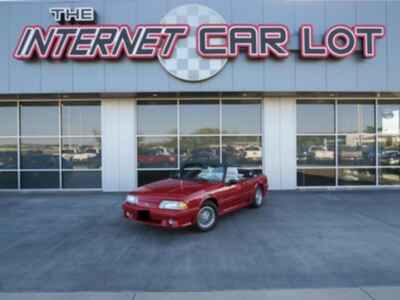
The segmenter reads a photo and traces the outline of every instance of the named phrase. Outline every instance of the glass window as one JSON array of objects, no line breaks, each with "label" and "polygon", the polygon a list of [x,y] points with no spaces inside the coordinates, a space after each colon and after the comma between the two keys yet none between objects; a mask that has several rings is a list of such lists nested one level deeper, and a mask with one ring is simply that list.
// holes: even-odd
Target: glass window
[{"label": "glass window", "polygon": [[0,189],[17,189],[18,187],[18,185],[17,172],[1,172],[0,170]]},{"label": "glass window", "polygon": [[201,101],[182,101],[180,104],[180,117],[181,125],[180,130],[181,134],[191,135],[196,134],[218,134],[220,125],[219,124],[219,101],[209,101],[203,100]]},{"label": "glass window", "polygon": [[138,174],[138,186],[140,186],[151,183],[157,181],[170,178],[177,175],[178,171],[166,171],[158,170],[156,171],[139,171]]},{"label": "glass window", "polygon": [[382,185],[400,185],[400,168],[381,168],[379,171],[379,184]]},{"label": "glass window", "polygon": [[[220,166],[212,167],[214,166],[207,166],[205,167],[191,168],[187,168],[183,170],[181,179],[182,178],[185,180],[199,180],[211,182],[222,182],[224,178],[224,167]],[[233,172],[229,170],[232,169],[236,169],[236,177],[238,181],[239,179],[239,174],[237,168],[229,168],[228,166],[226,177],[228,177],[229,176],[232,180]]]},{"label": "glass window", "polygon": [[379,137],[379,164],[385,166],[400,166],[400,135],[396,135],[398,136],[383,136]]},{"label": "glass window", "polygon": [[333,134],[335,131],[335,108],[334,101],[329,101],[325,100],[317,101],[303,100],[305,101],[297,101],[297,132],[300,134]]},{"label": "glass window", "polygon": [[21,169],[59,169],[59,140],[56,138],[22,138],[21,141]]},{"label": "glass window", "polygon": [[400,101],[390,101],[384,102],[380,101],[378,105],[378,129],[380,133],[385,134],[397,135],[400,134]]},{"label": "glass window", "polygon": [[30,103],[22,103],[20,108],[21,112],[21,136],[59,136],[59,110],[58,103],[47,102],[45,103],[32,102]]},{"label": "glass window", "polygon": [[376,179],[376,170],[374,169],[353,169],[347,168],[345,169],[339,169],[339,185],[344,186],[349,186],[370,185],[375,185]]},{"label": "glass window", "polygon": [[24,189],[59,189],[59,172],[50,171],[36,172],[26,171],[21,173],[21,188]]},{"label": "glass window", "polygon": [[74,189],[82,189],[97,188],[101,188],[101,172],[95,171],[64,171],[62,174],[62,184],[63,188]]},{"label": "glass window", "polygon": [[338,101],[338,133],[375,133],[375,106],[374,101]]},{"label": "glass window", "polygon": [[297,185],[300,186],[306,187],[307,186],[334,186],[336,183],[336,178],[335,169],[298,169],[297,172]]},{"label": "glass window", "polygon": [[376,146],[375,135],[370,135],[348,134],[349,135],[338,136],[339,166],[359,165],[366,166],[375,165],[376,161]]},{"label": "glass window", "polygon": [[[63,102],[61,107],[59,101],[35,102],[22,101],[21,103],[13,102],[0,102],[0,122],[4,122],[0,128],[0,189],[18,189],[19,180],[21,189],[60,189],[60,167],[65,168],[68,172],[63,172],[63,182],[67,188],[101,188],[101,101],[69,101]],[[62,142],[60,146],[60,137]]]},{"label": "glass window", "polygon": [[177,133],[177,101],[138,101],[137,110],[137,135],[173,135]]},{"label": "glass window", "polygon": [[16,136],[18,135],[17,128],[17,114],[18,112],[16,103],[0,103],[0,118],[1,122],[0,131],[0,136]]},{"label": "glass window", "polygon": [[62,134],[65,136],[97,136],[101,135],[101,109],[100,102],[94,101],[92,102],[63,102],[62,107]]},{"label": "glass window", "polygon": [[297,164],[300,166],[320,166],[322,165],[331,166],[335,165],[335,136],[297,136]]},{"label": "glass window", "polygon": [[63,138],[62,161],[62,165],[64,169],[97,169],[101,167],[101,145],[100,138]]},{"label": "glass window", "polygon": [[246,101],[224,100],[222,103],[222,129],[223,133],[228,134],[261,134],[261,101]]},{"label": "glass window", "polygon": [[244,167],[262,167],[262,154],[261,137],[247,136],[227,136],[222,138],[222,151],[223,163],[225,163],[233,166]]},{"label": "glass window", "polygon": [[18,168],[17,163],[17,139],[15,138],[0,138],[0,169],[16,169]]},{"label": "glass window", "polygon": [[[172,173],[167,172],[161,173],[165,169],[178,169],[178,158],[182,167],[187,163],[220,163],[223,151],[223,162],[236,165],[248,169],[260,169],[262,164],[262,151],[261,138],[262,102],[258,100],[194,100],[180,100],[179,105],[179,122],[176,113],[178,101],[138,101],[138,169],[155,169],[153,171],[168,175]],[[159,179],[154,173],[141,170],[139,174],[139,182],[142,184]],[[178,154],[178,143],[180,150]],[[221,148],[221,138],[223,144]]]},{"label": "glass window", "polygon": [[181,156],[180,155],[181,162],[181,166],[187,163],[219,163],[220,159],[220,146],[219,137],[205,137],[182,137],[180,146]]},{"label": "glass window", "polygon": [[177,168],[177,138],[171,137],[140,137],[138,140],[138,168]]}]

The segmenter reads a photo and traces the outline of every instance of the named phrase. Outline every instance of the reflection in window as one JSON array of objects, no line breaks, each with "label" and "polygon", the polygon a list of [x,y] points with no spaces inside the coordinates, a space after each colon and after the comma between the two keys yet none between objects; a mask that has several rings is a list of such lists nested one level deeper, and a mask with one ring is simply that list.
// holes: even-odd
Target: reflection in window
[{"label": "reflection in window", "polygon": [[178,173],[178,171],[169,171],[157,170],[155,171],[138,171],[138,186],[140,186],[151,183],[157,181],[170,178],[176,176]]},{"label": "reflection in window", "polygon": [[[168,168],[175,169],[188,163],[230,163],[245,168],[260,169],[262,165],[261,131],[262,105],[260,100],[200,100],[179,100],[179,122],[176,112],[178,101],[139,101],[137,108],[138,130],[137,134],[138,150],[139,185],[155,181],[173,174],[162,170]],[[145,169],[152,169],[150,172]]]},{"label": "reflection in window", "polygon": [[71,189],[86,188],[101,188],[101,172],[95,171],[64,171],[62,174],[62,184],[63,188]]},{"label": "reflection in window", "polygon": [[177,168],[177,139],[172,137],[140,137],[138,140],[138,168]]},{"label": "reflection in window", "polygon": [[385,134],[396,135],[400,134],[400,101],[389,101],[386,103],[379,103],[378,118],[378,128],[380,133]]},{"label": "reflection in window", "polygon": [[[378,100],[378,107],[373,100],[350,101],[340,100],[335,100],[329,105],[324,106],[320,103],[314,106],[307,101],[297,101],[297,154],[298,176],[298,186],[307,186],[324,185],[321,174],[338,172],[339,177],[337,181],[340,186],[376,185],[376,178],[379,185],[400,185],[400,100]],[[309,147],[315,145],[328,149],[325,137],[316,135],[321,132],[321,127],[324,132],[332,134],[332,141],[338,146],[332,145],[331,150],[336,149],[338,159],[337,164],[333,164],[331,168],[321,170],[321,160],[311,159]],[[334,131],[333,123],[335,107],[337,111],[337,132]],[[333,126],[328,126],[328,131],[325,126],[325,118]],[[376,135],[376,128],[378,128],[379,136]],[[336,183],[327,181],[328,185]],[[377,111],[377,120],[374,116]],[[307,165],[307,169],[302,167]],[[319,184],[314,184],[314,180]],[[379,166],[376,165],[377,159]]]},{"label": "reflection in window", "polygon": [[326,166],[335,165],[335,136],[297,136],[297,163],[299,166],[326,165]]},{"label": "reflection in window", "polygon": [[370,166],[375,165],[376,153],[376,146],[375,135],[370,135],[348,134],[349,135],[338,136],[339,165],[342,166],[357,165]]},{"label": "reflection in window", "polygon": [[137,110],[137,135],[173,135],[177,133],[177,105],[176,101],[138,101]]},{"label": "reflection in window", "polygon": [[374,101],[338,101],[338,133],[375,133],[375,106]]},{"label": "reflection in window", "polygon": [[101,145],[100,138],[63,138],[62,159],[62,164],[64,169],[97,169],[101,167]]},{"label": "reflection in window", "polygon": [[101,133],[101,122],[100,118],[101,114],[101,109],[100,102],[63,102],[62,109],[62,134],[65,136],[99,136]]},{"label": "reflection in window", "polygon": [[0,129],[0,136],[16,136],[18,135],[17,128],[17,114],[18,112],[16,103],[0,103],[0,120],[1,124]]},{"label": "reflection in window", "polygon": [[247,136],[224,136],[222,140],[222,158],[224,163],[234,166],[245,167],[262,167],[262,156],[261,137]]},{"label": "reflection in window", "polygon": [[58,189],[60,186],[59,176],[59,172],[49,171],[41,171],[43,172],[35,171],[37,172],[31,171],[22,171],[21,174],[21,189]]},{"label": "reflection in window", "polygon": [[333,134],[335,131],[335,121],[334,123],[335,115],[335,110],[334,101],[321,100],[315,101],[307,100],[302,101],[297,101],[297,133],[302,134]]},{"label": "reflection in window", "polygon": [[400,185],[400,168],[381,168],[379,171],[379,184],[382,185]]},{"label": "reflection in window", "polygon": [[26,103],[22,103],[20,108],[21,112],[21,136],[59,136],[59,107],[57,102],[28,102]]},{"label": "reflection in window", "polygon": [[181,161],[181,166],[187,163],[219,163],[220,157],[220,148],[219,137],[182,137],[181,140],[180,149],[181,153],[180,157]]},{"label": "reflection in window", "polygon": [[336,183],[336,178],[335,169],[298,169],[297,172],[297,185],[302,187],[309,186],[334,186]]},{"label": "reflection in window", "polygon": [[219,134],[219,101],[206,101],[208,100],[194,101],[188,100],[180,102],[180,108],[181,134]]},{"label": "reflection in window", "polygon": [[400,166],[400,135],[395,135],[397,136],[383,136],[379,137],[379,164],[383,166]]},{"label": "reflection in window", "polygon": [[370,185],[375,185],[376,180],[375,176],[376,174],[376,170],[374,169],[353,169],[347,168],[345,169],[339,169],[339,185],[343,186],[347,186]]},{"label": "reflection in window", "polygon": [[22,138],[21,141],[21,169],[59,169],[59,140],[56,138]]},{"label": "reflection in window", "polygon": [[3,169],[17,169],[17,139],[15,138],[0,138],[0,170]]},{"label": "reflection in window", "polygon": [[224,100],[222,103],[222,130],[224,134],[261,134],[261,105],[260,101],[253,101],[245,100],[247,101]]},{"label": "reflection in window", "polygon": [[17,176],[17,172],[8,172],[0,171],[0,189],[17,189],[18,181]]},{"label": "reflection in window", "polygon": [[[63,181],[69,188],[82,188],[101,187],[101,161],[101,101],[66,101],[62,102],[55,100],[51,101],[30,102],[24,101],[20,103],[14,102],[10,103],[0,102],[0,140],[0,189],[55,189],[64,188],[60,183],[60,167],[69,170],[68,176],[64,176]],[[85,174],[81,174],[77,169],[89,170]],[[85,180],[85,176],[91,176],[98,179]],[[18,133],[18,119],[20,127]],[[64,144],[60,146],[60,139]],[[63,150],[61,158],[59,152]],[[66,135],[75,137],[66,138]]]}]

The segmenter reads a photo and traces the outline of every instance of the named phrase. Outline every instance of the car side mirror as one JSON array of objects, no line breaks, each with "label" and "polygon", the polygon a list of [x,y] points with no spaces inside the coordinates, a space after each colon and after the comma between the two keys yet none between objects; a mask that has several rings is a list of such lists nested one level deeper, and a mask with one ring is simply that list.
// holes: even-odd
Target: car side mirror
[{"label": "car side mirror", "polygon": [[238,183],[238,180],[234,179],[231,179],[227,181],[226,184],[228,186],[234,185]]}]

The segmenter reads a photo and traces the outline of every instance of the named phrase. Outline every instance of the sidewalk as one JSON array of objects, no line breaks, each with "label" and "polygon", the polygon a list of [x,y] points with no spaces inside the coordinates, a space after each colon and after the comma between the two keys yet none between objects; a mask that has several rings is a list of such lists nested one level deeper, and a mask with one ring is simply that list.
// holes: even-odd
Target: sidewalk
[{"label": "sidewalk", "polygon": [[396,300],[400,299],[400,287],[362,287],[360,288],[343,288],[321,289],[301,289],[279,290],[248,290],[205,292],[188,292],[166,293],[161,292],[149,293],[120,292],[116,293],[83,292],[69,293],[0,293],[0,300],[98,300],[223,300],[227,299],[232,300],[326,300]]}]

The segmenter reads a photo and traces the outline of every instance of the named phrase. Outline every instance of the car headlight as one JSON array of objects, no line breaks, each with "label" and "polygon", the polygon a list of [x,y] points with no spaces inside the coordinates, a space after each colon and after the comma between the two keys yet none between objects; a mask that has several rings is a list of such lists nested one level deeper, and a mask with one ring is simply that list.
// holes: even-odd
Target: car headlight
[{"label": "car headlight", "polygon": [[175,201],[165,200],[161,202],[159,206],[160,209],[179,210],[182,210],[187,209],[187,204],[183,202],[179,201]]},{"label": "car headlight", "polygon": [[132,204],[137,204],[138,202],[138,197],[134,195],[128,195],[126,199],[126,202]]}]

